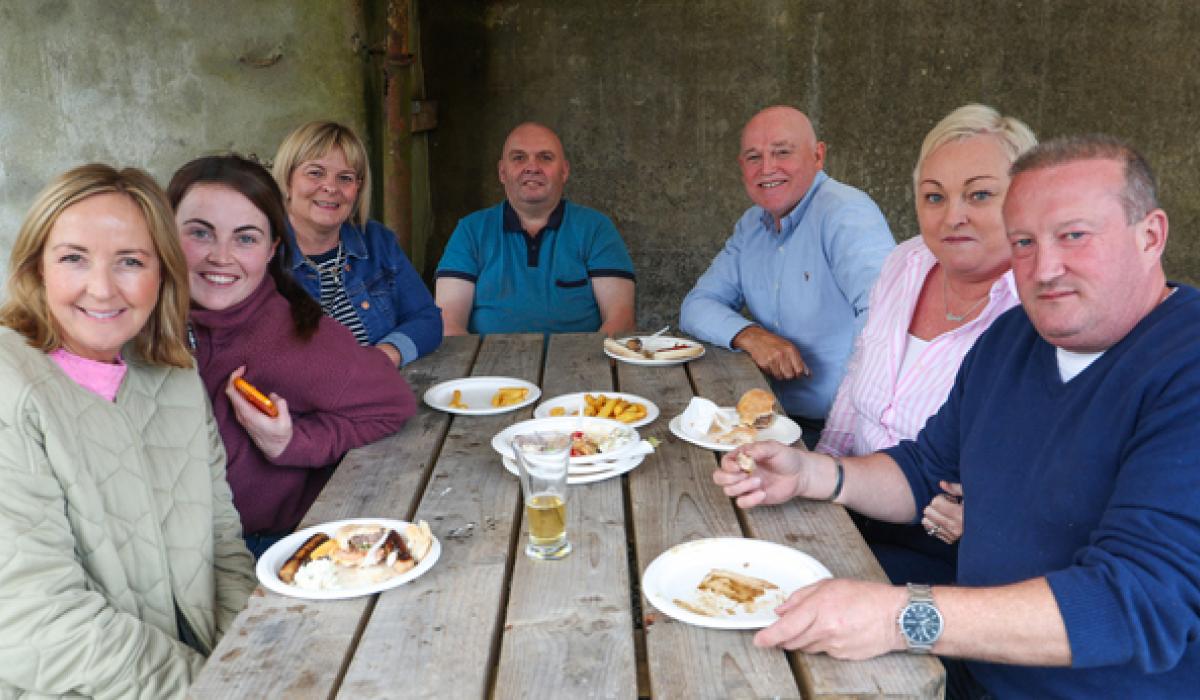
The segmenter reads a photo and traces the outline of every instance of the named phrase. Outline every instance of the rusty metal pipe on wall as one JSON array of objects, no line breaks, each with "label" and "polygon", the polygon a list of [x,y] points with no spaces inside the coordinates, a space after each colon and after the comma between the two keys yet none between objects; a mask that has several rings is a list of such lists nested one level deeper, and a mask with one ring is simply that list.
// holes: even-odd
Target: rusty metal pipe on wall
[{"label": "rusty metal pipe on wall", "polygon": [[383,203],[382,214],[385,225],[395,231],[401,247],[408,255],[412,254],[411,181],[410,155],[412,138],[409,121],[411,109],[409,96],[411,92],[410,77],[413,57],[409,49],[409,25],[412,8],[411,0],[387,0],[387,29],[384,69],[384,109],[385,113],[384,148],[382,161]]}]

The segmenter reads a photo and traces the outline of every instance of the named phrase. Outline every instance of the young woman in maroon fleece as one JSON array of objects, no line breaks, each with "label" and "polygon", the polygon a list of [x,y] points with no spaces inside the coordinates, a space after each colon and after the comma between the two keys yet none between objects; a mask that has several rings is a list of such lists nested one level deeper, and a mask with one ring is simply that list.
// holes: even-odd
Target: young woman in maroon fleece
[{"label": "young woman in maroon fleece", "polygon": [[[323,314],[316,302],[292,280],[284,262],[291,259],[287,249],[285,208],[277,184],[264,168],[239,156],[230,155],[196,158],[176,172],[168,188],[187,261],[192,306],[189,318],[193,349],[227,453],[228,476],[249,548],[257,555],[297,525],[346,451],[396,432],[415,411],[415,399],[406,382],[382,353],[359,345],[345,327]],[[275,418],[260,411],[234,388],[233,381],[240,376],[268,395],[279,411]]]}]

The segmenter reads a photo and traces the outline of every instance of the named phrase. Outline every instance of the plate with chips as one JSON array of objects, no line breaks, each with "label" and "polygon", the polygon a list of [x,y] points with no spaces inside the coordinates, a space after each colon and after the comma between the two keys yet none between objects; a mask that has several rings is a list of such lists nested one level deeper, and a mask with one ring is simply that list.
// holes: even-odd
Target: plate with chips
[{"label": "plate with chips", "polygon": [[493,415],[516,410],[537,401],[542,393],[538,386],[525,380],[510,377],[486,376],[462,378],[443,382],[430,387],[423,396],[424,403],[435,409],[462,415]]},{"label": "plate with chips", "polygon": [[548,399],[540,404],[534,411],[535,418],[562,417],[578,416],[581,409],[586,417],[612,418],[633,427],[641,427],[654,421],[660,414],[659,408],[652,402],[644,398],[633,394],[607,391],[595,391],[567,394]]}]

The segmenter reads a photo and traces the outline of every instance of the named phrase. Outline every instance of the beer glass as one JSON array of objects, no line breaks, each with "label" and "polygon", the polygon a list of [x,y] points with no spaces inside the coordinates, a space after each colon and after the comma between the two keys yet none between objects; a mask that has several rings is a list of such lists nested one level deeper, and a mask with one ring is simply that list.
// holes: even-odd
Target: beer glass
[{"label": "beer glass", "polygon": [[525,507],[525,517],[528,530],[528,540],[525,550],[526,555],[538,559],[561,559],[572,551],[566,532],[567,477],[571,448],[571,439],[569,433],[532,433],[517,436],[511,441],[518,467]]}]

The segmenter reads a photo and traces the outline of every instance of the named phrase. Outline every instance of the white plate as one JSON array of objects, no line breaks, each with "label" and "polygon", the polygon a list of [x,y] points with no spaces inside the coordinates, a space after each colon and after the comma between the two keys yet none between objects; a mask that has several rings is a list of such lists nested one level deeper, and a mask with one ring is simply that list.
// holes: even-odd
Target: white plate
[{"label": "white plate", "polygon": [[576,415],[585,393],[593,395],[601,394],[607,397],[614,397],[623,399],[629,402],[643,404],[646,408],[646,418],[626,424],[632,427],[641,427],[654,421],[660,414],[659,408],[652,402],[642,397],[633,394],[605,391],[589,391],[563,395],[542,402],[534,411],[535,418],[550,418],[550,410],[557,407],[563,407],[567,412],[568,417]]},{"label": "white plate", "polygon": [[262,585],[273,592],[292,597],[321,600],[352,598],[372,594],[393,588],[419,577],[429,570],[439,558],[441,551],[440,541],[434,538],[429,552],[414,568],[400,575],[373,585],[333,590],[312,590],[285,583],[278,578],[278,572],[292,555],[313,535],[320,532],[332,537],[340,527],[351,524],[379,524],[402,533],[409,522],[382,518],[355,518],[324,523],[293,533],[271,546],[259,559],[256,566],[256,576]]},{"label": "white plate", "polygon": [[[606,347],[604,353],[611,358],[624,362],[636,365],[653,366],[669,366],[681,364],[703,357],[705,353],[705,348],[700,342],[684,338],[665,336],[652,337],[648,336],[638,336],[642,341],[645,348],[654,351],[669,348],[676,345],[683,344],[700,347],[701,353],[691,357],[659,360],[655,359],[637,359],[627,357],[610,352]],[[634,336],[619,339],[616,341],[623,344]]]},{"label": "white plate", "polygon": [[[569,471],[567,481],[568,485],[578,485],[592,483],[619,476],[628,472],[640,465],[645,460],[645,455],[638,455],[630,459],[613,462],[607,462],[596,465],[606,467],[602,469],[589,469],[578,471]],[[508,472],[518,476],[518,468],[511,458],[504,457],[501,461]]]},{"label": "white plate", "polygon": [[[541,395],[540,388],[528,381],[507,377],[469,377],[440,383],[428,388],[423,397],[426,404],[437,410],[464,415],[492,415],[512,411],[528,405],[539,399]],[[528,388],[529,392],[525,400],[517,404],[500,407],[491,406],[491,399],[501,387],[512,388]],[[461,390],[462,400],[469,408],[463,409],[450,407],[453,391]]]},{"label": "white plate", "polygon": [[[758,431],[755,441],[776,440],[786,445],[792,445],[802,437],[802,428],[788,417],[777,414],[770,427]],[[694,433],[685,429],[682,424],[682,415],[672,418],[669,424],[669,428],[673,434],[682,439],[704,448],[717,451],[733,451],[737,446],[715,442],[707,436]],[[722,408],[721,410],[731,415],[733,423],[737,424],[736,410],[732,408]]]},{"label": "white plate", "polygon": [[595,455],[574,457],[570,458],[570,465],[589,464],[616,460],[630,454],[638,449],[640,440],[637,430],[617,421],[592,417],[555,417],[533,419],[519,422],[506,428],[492,438],[492,446],[501,456],[511,459],[515,458],[510,443],[515,436],[526,433],[541,432],[569,432],[602,429],[607,430],[624,429],[630,431],[632,435],[630,441],[614,450]]},{"label": "white plate", "polygon": [[828,569],[817,560],[799,550],[763,540],[740,538],[712,538],[693,541],[672,547],[649,564],[642,577],[642,589],[648,601],[657,609],[678,620],[699,626],[726,629],[756,629],[768,626],[779,618],[774,612],[775,605],[767,605],[751,613],[738,606],[734,615],[711,617],[689,611],[675,604],[673,599],[693,602],[699,593],[697,586],[712,569],[724,569],[767,580],[779,587],[779,591],[767,592],[782,602],[796,590],[821,579],[833,577]]}]

